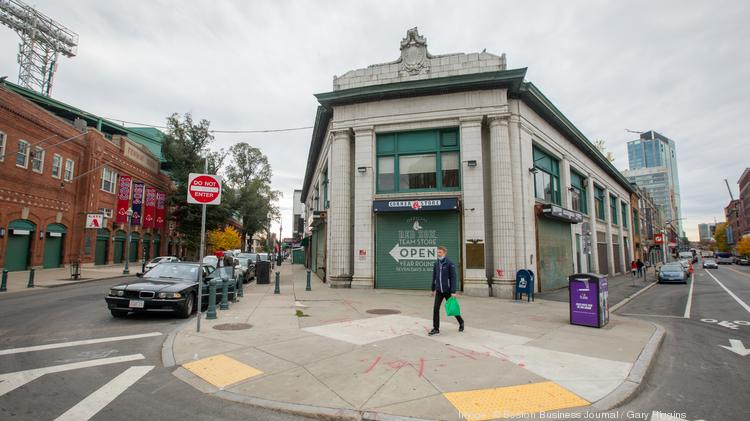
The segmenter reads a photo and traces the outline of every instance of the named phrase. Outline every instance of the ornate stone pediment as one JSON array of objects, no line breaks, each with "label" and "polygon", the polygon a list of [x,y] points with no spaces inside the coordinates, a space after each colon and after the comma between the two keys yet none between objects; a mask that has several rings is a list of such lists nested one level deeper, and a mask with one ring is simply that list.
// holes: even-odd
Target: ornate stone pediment
[{"label": "ornate stone pediment", "polygon": [[408,30],[405,38],[401,40],[400,48],[401,52],[400,65],[401,69],[413,75],[429,71],[429,61],[430,55],[427,50],[426,38],[418,34],[418,28],[415,27]]}]

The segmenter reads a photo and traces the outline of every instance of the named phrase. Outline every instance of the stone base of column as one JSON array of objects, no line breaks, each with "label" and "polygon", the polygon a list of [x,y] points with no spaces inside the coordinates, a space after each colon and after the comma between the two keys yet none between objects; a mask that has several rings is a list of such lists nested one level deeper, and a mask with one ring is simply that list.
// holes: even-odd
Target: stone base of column
[{"label": "stone base of column", "polygon": [[353,277],[351,283],[351,289],[374,289],[374,278],[370,277]]},{"label": "stone base of column", "polygon": [[486,279],[475,279],[465,278],[463,286],[463,294],[471,296],[489,297],[489,287],[487,283]]},{"label": "stone base of column", "polygon": [[494,280],[492,287],[493,297],[505,299],[514,299],[514,294],[515,282],[508,280]]},{"label": "stone base of column", "polygon": [[329,284],[330,288],[351,288],[352,278],[349,276],[339,276],[335,277],[330,275],[329,280]]}]

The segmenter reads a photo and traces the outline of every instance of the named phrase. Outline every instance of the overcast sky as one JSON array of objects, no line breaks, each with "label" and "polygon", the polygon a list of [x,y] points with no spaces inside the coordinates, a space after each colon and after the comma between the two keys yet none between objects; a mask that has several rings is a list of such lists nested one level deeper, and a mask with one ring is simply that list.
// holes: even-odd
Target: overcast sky
[{"label": "overcast sky", "polygon": [[[677,147],[685,229],[690,239],[697,239],[697,223],[723,219],[723,208],[730,199],[723,180],[728,178],[736,198],[738,177],[750,163],[750,57],[750,2],[740,1],[423,1],[159,1],[35,0],[35,7],[81,35],[78,57],[61,60],[52,94],[55,98],[104,117],[161,125],[168,114],[190,112],[196,117],[210,120],[214,129],[247,130],[312,126],[316,104],[313,94],[332,90],[332,75],[399,57],[399,43],[408,28],[418,26],[432,54],[487,51],[507,54],[509,68],[528,67],[527,77],[591,140],[604,139],[619,169],[627,168],[626,141],[636,138],[624,129],[643,131],[654,129],[675,140]],[[215,149],[244,140],[267,153],[274,171],[273,186],[282,191],[283,235],[290,236],[292,190],[302,186],[311,130],[270,134],[216,135]],[[4,26],[0,31],[0,74],[16,81],[18,35]]]}]

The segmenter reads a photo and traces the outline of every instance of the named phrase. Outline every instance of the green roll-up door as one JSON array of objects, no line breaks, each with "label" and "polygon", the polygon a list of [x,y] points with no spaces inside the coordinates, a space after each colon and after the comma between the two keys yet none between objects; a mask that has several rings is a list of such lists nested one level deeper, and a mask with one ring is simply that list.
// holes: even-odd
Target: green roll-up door
[{"label": "green roll-up door", "polygon": [[61,224],[49,224],[46,229],[43,260],[43,268],[57,268],[61,266],[62,262],[62,257],[64,238],[66,230],[65,226]]},{"label": "green roll-up door", "polygon": [[557,221],[547,218],[538,218],[538,241],[539,271],[538,275],[540,290],[550,290],[568,286],[568,276],[574,272],[571,228],[569,223]]},{"label": "green roll-up door", "polygon": [[157,235],[154,240],[153,247],[153,253],[154,257],[157,257],[161,255],[161,244],[161,239],[159,235]]},{"label": "green roll-up door", "polygon": [[7,236],[6,251],[4,262],[4,268],[9,271],[21,271],[26,270],[29,264],[30,248],[32,236],[35,230],[36,225],[30,221],[24,220],[14,220],[9,224]]},{"label": "green roll-up door", "polygon": [[108,229],[104,228],[100,228],[97,232],[95,248],[95,265],[102,265],[106,264],[108,250],[109,236],[110,233]]},{"label": "green roll-up door", "polygon": [[459,217],[457,212],[411,212],[407,213],[379,213],[376,220],[376,252],[375,256],[376,272],[376,288],[420,289],[425,290],[431,289],[432,271],[437,246],[442,245],[447,246],[449,258],[456,264],[460,290],[462,271],[459,224]]},{"label": "green roll-up door", "polygon": [[145,234],[142,243],[142,252],[145,261],[149,261],[151,258],[151,235],[149,234]]},{"label": "green roll-up door", "polygon": [[124,259],[124,248],[126,237],[125,231],[117,231],[115,234],[114,242],[113,259],[113,263],[122,263]]},{"label": "green roll-up door", "polygon": [[138,242],[140,238],[140,236],[136,234],[131,234],[131,241],[129,247],[129,258],[130,262],[136,262],[138,259]]}]

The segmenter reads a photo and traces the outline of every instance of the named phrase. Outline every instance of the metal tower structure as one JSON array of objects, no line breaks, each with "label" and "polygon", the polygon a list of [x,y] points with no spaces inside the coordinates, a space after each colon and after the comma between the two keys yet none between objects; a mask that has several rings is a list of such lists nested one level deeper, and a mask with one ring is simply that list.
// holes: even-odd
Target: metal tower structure
[{"label": "metal tower structure", "polygon": [[21,38],[17,59],[19,66],[18,83],[23,86],[49,96],[57,67],[60,53],[67,57],[74,57],[77,53],[78,35],[20,0],[0,0],[0,23],[14,30]]}]

